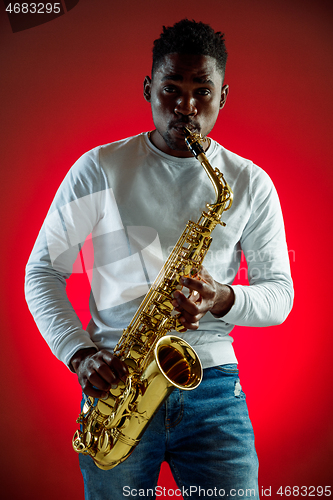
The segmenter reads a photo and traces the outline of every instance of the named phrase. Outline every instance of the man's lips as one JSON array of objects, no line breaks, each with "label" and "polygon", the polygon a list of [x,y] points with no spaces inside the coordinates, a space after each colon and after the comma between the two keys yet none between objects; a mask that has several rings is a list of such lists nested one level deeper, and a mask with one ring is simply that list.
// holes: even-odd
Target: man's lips
[{"label": "man's lips", "polygon": [[193,124],[192,124],[181,122],[182,123],[177,123],[171,124],[170,129],[173,129],[180,133],[184,134],[184,129],[185,127],[189,129],[192,132],[198,132],[198,127],[197,127]]}]

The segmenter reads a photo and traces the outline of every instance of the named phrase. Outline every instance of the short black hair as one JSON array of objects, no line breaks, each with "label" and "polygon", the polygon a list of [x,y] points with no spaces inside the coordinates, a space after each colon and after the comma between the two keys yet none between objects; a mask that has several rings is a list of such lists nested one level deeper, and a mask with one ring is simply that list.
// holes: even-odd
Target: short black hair
[{"label": "short black hair", "polygon": [[217,69],[224,75],[227,58],[227,53],[225,45],[224,35],[220,32],[215,32],[210,25],[192,20],[184,19],[175,24],[171,27],[167,27],[163,26],[163,32],[158,39],[154,40],[153,53],[152,76],[166,55],[173,53],[203,55],[214,57],[216,59]]}]

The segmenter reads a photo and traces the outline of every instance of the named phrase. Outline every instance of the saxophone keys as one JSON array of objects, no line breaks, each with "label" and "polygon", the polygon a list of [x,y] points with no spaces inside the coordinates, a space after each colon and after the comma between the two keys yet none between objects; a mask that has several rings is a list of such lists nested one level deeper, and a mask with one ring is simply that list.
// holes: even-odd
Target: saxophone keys
[{"label": "saxophone keys", "polygon": [[111,437],[108,432],[104,431],[101,435],[98,442],[98,447],[100,452],[106,454],[104,453],[108,453],[111,450],[112,446],[112,439],[110,439]]},{"label": "saxophone keys", "polygon": [[[187,331],[187,330],[184,326],[179,320],[176,316],[175,326],[174,324],[174,330],[175,330],[180,333],[183,333]],[[178,315],[180,316],[179,312]]]},{"label": "saxophone keys", "polygon": [[137,363],[132,358],[128,358],[123,361],[126,363],[126,364],[130,373],[131,373],[137,369]]},{"label": "saxophone keys", "polygon": [[91,443],[93,438],[91,432],[89,431],[88,430],[85,434],[86,449],[87,448],[91,445]]},{"label": "saxophone keys", "polygon": [[121,381],[120,380],[117,386],[111,387],[110,391],[109,391],[112,396],[116,396],[116,397],[120,395],[123,391],[125,387],[125,383]]},{"label": "saxophone keys", "polygon": [[81,452],[81,453],[85,451],[86,450],[86,446],[84,444],[82,440],[82,433],[78,430],[77,430],[74,435],[72,444],[75,451],[79,453]]},{"label": "saxophone keys", "polygon": [[171,291],[170,295],[173,299],[174,297],[174,293],[177,291],[181,291],[183,287],[181,287],[183,286],[179,284]]},{"label": "saxophone keys", "polygon": [[[135,344],[131,347],[130,352],[130,357],[136,364],[136,360],[140,360],[142,357],[142,345],[138,344]],[[147,334],[149,333],[148,331]]]},{"label": "saxophone keys", "polygon": [[113,410],[114,404],[115,404],[115,400],[114,396],[109,393],[107,399],[99,399],[97,403],[97,406],[98,412],[99,410],[102,415],[106,416],[110,415]]}]

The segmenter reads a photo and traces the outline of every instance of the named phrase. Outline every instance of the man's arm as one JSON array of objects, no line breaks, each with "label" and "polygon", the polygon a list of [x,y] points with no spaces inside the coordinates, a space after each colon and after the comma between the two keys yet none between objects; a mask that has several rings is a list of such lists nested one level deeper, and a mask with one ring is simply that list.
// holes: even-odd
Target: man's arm
[{"label": "man's arm", "polygon": [[252,192],[252,200],[251,213],[240,239],[240,245],[244,253],[248,267],[248,277],[249,285],[231,285],[217,282],[203,267],[198,276],[199,279],[191,278],[184,278],[182,283],[192,291],[197,292],[188,298],[181,292],[174,292],[174,307],[181,312],[180,320],[187,329],[197,329],[201,318],[209,311],[216,317],[230,324],[246,326],[269,326],[282,323],[288,315],[292,307],[293,301],[293,286],[290,271],[290,267],[283,220],[280,204],[276,191],[269,177],[262,170],[256,170],[251,188]]},{"label": "man's arm", "polygon": [[97,224],[101,216],[100,202],[103,198],[103,191],[108,187],[103,180],[98,161],[98,150],[93,150],[80,158],[69,171],[57,192],[30,256],[26,269],[25,291],[27,303],[39,330],[55,356],[70,367],[70,361],[75,352],[81,349],[97,349],[86,330],[82,328],[82,325],[66,294],[66,281],[70,276],[81,246]]}]

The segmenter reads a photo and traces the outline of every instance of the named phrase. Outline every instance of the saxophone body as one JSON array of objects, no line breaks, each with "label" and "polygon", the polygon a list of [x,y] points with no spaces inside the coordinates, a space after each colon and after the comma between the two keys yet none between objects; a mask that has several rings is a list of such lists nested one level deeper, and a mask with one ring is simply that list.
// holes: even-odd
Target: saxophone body
[{"label": "saxophone body", "polygon": [[218,223],[224,225],[220,219],[224,211],[230,208],[232,201],[232,192],[221,173],[210,165],[201,146],[202,137],[185,128],[185,141],[189,149],[205,169],[215,189],[216,199],[215,204],[207,204],[207,210],[203,211],[197,223],[189,221],[170,255],[134,316],[130,324],[124,331],[113,353],[127,364],[129,373],[126,383],[120,382],[116,388],[111,388],[106,399],[88,398],[77,421],[81,426],[81,430],[77,430],[72,441],[74,450],[79,453],[89,454],[99,468],[106,470],[111,469],[128,458],[136,446],[153,416],[175,387],[185,390],[195,389],[200,383],[202,378],[202,368],[199,358],[191,346],[179,336],[168,335],[173,329],[181,333],[184,329],[172,305],[173,291],[181,289],[180,280],[181,276],[192,276],[200,267],[212,241],[211,233]]}]

